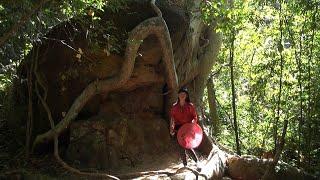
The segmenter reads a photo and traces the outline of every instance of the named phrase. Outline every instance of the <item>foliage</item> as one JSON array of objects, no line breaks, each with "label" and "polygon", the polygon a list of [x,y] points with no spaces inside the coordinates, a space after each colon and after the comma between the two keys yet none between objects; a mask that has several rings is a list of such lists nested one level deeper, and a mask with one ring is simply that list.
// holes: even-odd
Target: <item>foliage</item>
[{"label": "foliage", "polygon": [[[234,137],[229,117],[231,113],[231,93],[230,74],[228,68],[231,40],[235,39],[234,52],[235,81],[237,93],[236,98],[241,144],[242,148],[246,153],[260,155],[262,151],[273,150],[274,144],[272,130],[275,126],[279,89],[279,79],[282,78],[282,90],[281,94],[278,133],[284,119],[289,119],[289,124],[283,158],[287,162],[315,173],[319,169],[320,163],[319,155],[320,151],[316,136],[319,135],[319,94],[319,67],[320,31],[319,21],[320,15],[318,11],[320,4],[316,1],[232,1],[234,6],[230,6],[230,1],[219,0],[221,1],[203,1],[202,8],[202,17],[207,24],[216,24],[216,30],[222,32],[224,36],[223,45],[217,62],[213,69],[213,73],[221,69],[214,79],[215,89],[219,107],[218,111],[223,124],[222,133],[218,139],[227,146],[235,148]],[[280,51],[284,59],[282,74],[280,66]]]},{"label": "foliage", "polygon": [[[39,0],[37,1],[29,0],[23,1],[0,1],[0,34],[4,35],[13,32],[13,36],[8,39],[0,48],[0,63],[1,67],[0,74],[0,89],[1,93],[6,93],[5,90],[11,85],[13,80],[16,76],[16,72],[17,68],[21,62],[28,54],[34,44],[41,44],[44,39],[46,39],[46,34],[55,27],[65,22],[86,28],[87,34],[87,39],[92,43],[90,43],[92,50],[99,48],[102,48],[109,53],[120,53],[123,48],[123,43],[121,41],[126,34],[112,33],[118,31],[116,30],[112,20],[102,21],[101,16],[105,13],[116,13],[126,8],[127,6],[127,0],[112,0],[108,1],[100,0],[81,0],[53,1]],[[29,13],[34,13],[25,23],[20,25],[16,30],[12,31],[13,27],[18,24],[23,18],[27,17]],[[40,9],[35,9],[37,4],[42,2],[45,2]],[[4,104],[3,100],[0,104]],[[118,34],[116,36],[112,34]]]}]

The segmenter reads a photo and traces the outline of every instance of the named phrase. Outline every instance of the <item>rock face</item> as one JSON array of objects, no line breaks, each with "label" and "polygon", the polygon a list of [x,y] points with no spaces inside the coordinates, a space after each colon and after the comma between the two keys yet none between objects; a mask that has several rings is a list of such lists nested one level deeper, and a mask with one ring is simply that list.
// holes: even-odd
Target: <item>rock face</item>
[{"label": "rock face", "polygon": [[[125,47],[122,47],[126,42],[127,35],[123,35],[129,32],[137,25],[143,21],[155,15],[149,4],[140,4],[134,3],[124,10],[117,13],[111,13],[108,11],[104,14],[100,15],[102,23],[109,22],[111,18],[115,28],[114,32],[103,32],[102,35],[110,35],[117,38],[117,45],[102,38],[96,41],[104,41],[110,50],[106,49],[105,44],[96,46],[86,34],[88,29],[84,29],[83,25],[73,21],[62,23],[49,32],[46,36],[49,40],[46,40],[39,46],[33,49],[32,54],[30,58],[37,57],[38,66],[36,70],[46,87],[47,91],[46,100],[51,111],[55,123],[58,123],[69,109],[73,102],[90,82],[112,77],[118,74],[124,60],[123,53]],[[144,39],[140,47],[137,55],[133,73],[128,82],[127,86],[117,91],[123,94],[123,92],[130,92],[138,88],[156,86],[158,91],[156,97],[160,95],[165,85],[164,68],[161,60],[162,54],[158,39],[153,34]],[[173,47],[178,47],[179,42],[183,39],[182,35],[185,33],[186,19],[178,14],[173,14],[172,10],[167,10],[163,15],[169,19],[168,24],[173,42]],[[101,109],[101,105],[109,103],[113,96],[119,96],[112,92],[111,95],[97,95],[89,101],[79,114],[80,118],[86,118],[97,114]],[[42,113],[40,117],[36,117],[36,135],[45,132],[51,128],[46,120],[47,116],[40,103],[36,109],[40,109]],[[153,101],[159,107],[155,109],[156,113],[162,112],[163,98],[160,96],[161,101]],[[113,47],[121,46],[120,52],[111,51]],[[22,77],[26,77],[27,70],[22,70]],[[65,41],[63,43],[52,39],[60,39]],[[169,17],[169,15],[175,15],[175,18]],[[137,14],[133,17],[129,14]],[[29,66],[28,62],[26,62],[25,66]],[[112,27],[104,27],[107,29]],[[106,26],[110,25],[106,23]]]},{"label": "rock face", "polygon": [[78,121],[73,123],[70,128],[71,133],[70,134],[71,141],[67,151],[67,158],[73,165],[84,168],[94,168],[111,170],[126,166],[133,167],[142,162],[147,155],[156,155],[167,151],[170,139],[167,124],[164,119],[154,117],[150,114],[145,113],[132,119],[121,117],[111,117],[99,116],[83,121]]}]

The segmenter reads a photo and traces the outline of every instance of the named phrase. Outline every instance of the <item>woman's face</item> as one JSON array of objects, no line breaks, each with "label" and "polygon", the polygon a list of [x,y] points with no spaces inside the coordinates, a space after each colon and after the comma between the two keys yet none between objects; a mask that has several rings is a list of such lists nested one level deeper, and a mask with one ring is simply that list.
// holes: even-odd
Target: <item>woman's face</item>
[{"label": "woman's face", "polygon": [[181,101],[185,101],[187,96],[188,95],[184,92],[180,92],[178,95],[178,96],[180,100]]}]

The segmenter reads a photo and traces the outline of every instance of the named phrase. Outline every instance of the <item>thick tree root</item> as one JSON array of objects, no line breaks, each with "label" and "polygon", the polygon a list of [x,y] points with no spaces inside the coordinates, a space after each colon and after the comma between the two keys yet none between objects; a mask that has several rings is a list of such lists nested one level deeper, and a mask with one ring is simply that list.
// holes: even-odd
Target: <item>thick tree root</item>
[{"label": "thick tree root", "polygon": [[[169,90],[176,90],[178,85],[173,56],[171,41],[167,26],[163,18],[161,17],[155,17],[146,20],[141,23],[130,32],[129,37],[127,42],[127,46],[125,55],[125,59],[119,74],[113,78],[102,80],[97,80],[89,84],[82,92],[78,98],[74,102],[66,115],[63,120],[58,123],[54,128],[43,134],[37,136],[34,142],[34,146],[40,143],[53,139],[54,136],[57,136],[67,128],[72,120],[75,119],[78,114],[87,102],[89,100],[96,94],[105,93],[118,89],[125,85],[128,80],[133,72],[136,55],[139,48],[143,40],[148,36],[154,33],[159,39],[163,55],[163,61],[166,72],[166,82],[168,86]],[[169,103],[174,99],[174,92],[168,95]]]},{"label": "thick tree root", "polygon": [[[35,85],[36,89],[36,93],[48,115],[48,118],[50,122],[51,130],[43,134],[37,136],[33,144],[33,149],[37,144],[54,139],[54,155],[57,160],[64,168],[73,173],[86,176],[107,178],[110,179],[120,179],[108,174],[83,172],[70,166],[60,158],[58,147],[58,137],[69,125],[72,120],[75,119],[78,114],[84,106],[94,95],[102,93],[107,93],[113,90],[119,89],[126,85],[127,82],[132,74],[134,67],[137,52],[141,44],[146,37],[152,34],[156,35],[160,43],[163,56],[163,63],[166,73],[166,82],[169,90],[175,91],[178,86],[177,78],[173,56],[172,45],[169,32],[166,24],[164,20],[161,16],[161,11],[155,6],[155,2],[151,1],[152,8],[156,11],[159,17],[150,18],[141,23],[130,32],[128,40],[123,64],[119,74],[112,78],[101,80],[97,80],[89,84],[75,101],[62,121],[60,121],[55,127],[51,112],[44,98],[41,97],[37,84]],[[169,102],[174,98],[174,94],[170,93],[168,96]],[[35,73],[38,83],[42,86],[40,79],[36,71]],[[198,175],[202,175],[195,171]],[[130,175],[122,175],[126,177]],[[148,174],[145,172],[141,174]],[[148,173],[154,173],[153,171]]]},{"label": "thick tree root", "polygon": [[156,171],[151,171],[141,172],[126,174],[122,175],[118,175],[119,178],[124,179],[130,179],[144,176],[157,175],[167,175],[168,177],[182,173],[185,170],[192,172],[195,176],[199,177],[200,176],[204,178],[204,179],[208,179],[208,177],[204,174],[202,174],[196,170],[193,169],[188,167],[181,167],[174,172],[166,171],[160,171],[162,170]]}]

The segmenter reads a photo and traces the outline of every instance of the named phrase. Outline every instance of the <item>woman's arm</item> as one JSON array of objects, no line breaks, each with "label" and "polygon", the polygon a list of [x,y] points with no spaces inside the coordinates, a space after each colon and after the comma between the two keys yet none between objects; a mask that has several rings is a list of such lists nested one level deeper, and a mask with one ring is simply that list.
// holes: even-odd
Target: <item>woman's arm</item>
[{"label": "woman's arm", "polygon": [[171,109],[170,112],[170,124],[169,131],[170,129],[170,134],[172,137],[175,133],[174,130],[175,126],[175,122],[173,116],[173,109]]},{"label": "woman's arm", "polygon": [[170,121],[170,133],[172,136],[176,133],[174,131],[175,125],[174,120],[171,116]]},{"label": "woman's arm", "polygon": [[198,123],[198,118],[196,110],[194,105],[192,103],[191,108],[191,112],[193,119],[192,118],[192,123]]}]

